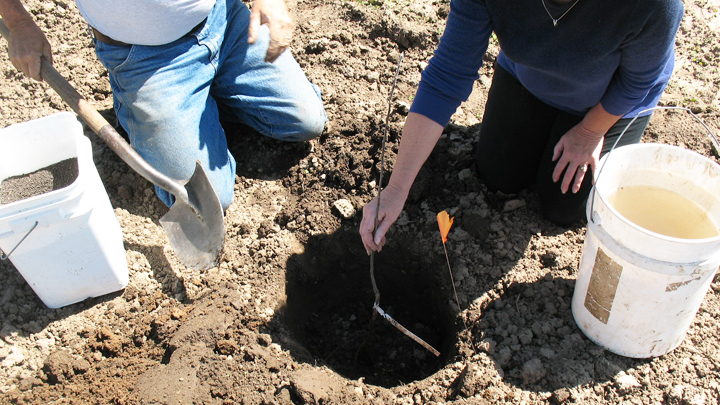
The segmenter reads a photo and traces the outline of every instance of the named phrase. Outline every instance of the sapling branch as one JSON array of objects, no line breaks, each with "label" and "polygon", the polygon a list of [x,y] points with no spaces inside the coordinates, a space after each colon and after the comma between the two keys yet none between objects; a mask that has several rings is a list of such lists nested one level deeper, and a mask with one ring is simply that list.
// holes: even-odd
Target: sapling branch
[{"label": "sapling branch", "polygon": [[[378,228],[381,194],[383,180],[383,176],[385,169],[385,152],[389,129],[389,121],[392,110],[392,103],[398,77],[403,57],[403,53],[401,53],[399,59],[388,101],[388,106],[381,149],[379,176],[378,186],[377,205],[374,221],[373,237]],[[391,316],[381,309],[379,305],[380,297],[380,293],[374,275],[374,262],[375,252],[373,251],[370,256],[370,273],[375,299],[373,307],[373,321],[378,314],[399,330],[434,354],[436,356],[440,356],[439,352],[423,340],[394,320]]]}]

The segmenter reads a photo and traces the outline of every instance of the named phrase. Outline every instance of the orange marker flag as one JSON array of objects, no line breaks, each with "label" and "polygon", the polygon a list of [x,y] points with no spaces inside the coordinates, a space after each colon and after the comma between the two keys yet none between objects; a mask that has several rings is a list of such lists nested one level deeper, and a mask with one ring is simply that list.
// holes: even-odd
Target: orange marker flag
[{"label": "orange marker flag", "polygon": [[447,240],[447,236],[455,218],[450,218],[448,213],[443,210],[437,216],[439,226],[443,243],[444,245]]}]

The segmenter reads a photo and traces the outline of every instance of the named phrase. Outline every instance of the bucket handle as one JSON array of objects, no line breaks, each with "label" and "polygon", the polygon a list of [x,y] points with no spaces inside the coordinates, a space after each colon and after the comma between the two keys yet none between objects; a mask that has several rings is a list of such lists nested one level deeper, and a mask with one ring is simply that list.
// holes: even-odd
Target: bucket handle
[{"label": "bucket handle", "polygon": [[[689,108],[676,106],[658,106],[640,111],[627,125],[620,134],[607,154],[607,158],[605,159],[605,163],[609,162],[610,155],[624,134],[641,114],[652,111],[659,110],[684,110],[691,114],[708,132],[716,152],[720,155],[720,142],[708,125],[703,121]],[[590,202],[590,221],[595,223],[593,219],[596,187],[593,187]],[[595,179],[595,185],[597,185],[601,175],[604,164],[598,169],[598,173]]]},{"label": "bucket handle", "polygon": [[34,225],[32,227],[22,238],[9,253],[5,254],[2,250],[0,247],[0,261],[4,261],[8,259],[9,259],[10,256],[29,235],[37,226],[39,222],[35,221]]}]

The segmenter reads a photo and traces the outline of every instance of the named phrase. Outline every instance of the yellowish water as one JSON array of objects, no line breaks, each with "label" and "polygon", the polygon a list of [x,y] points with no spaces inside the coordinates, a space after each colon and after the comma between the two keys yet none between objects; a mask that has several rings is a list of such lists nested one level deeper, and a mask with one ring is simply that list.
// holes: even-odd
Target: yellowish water
[{"label": "yellowish water", "polygon": [[678,193],[663,188],[647,186],[628,186],[616,190],[609,198],[609,203],[625,218],[646,229],[656,233],[672,237],[686,239],[699,239],[719,236],[718,226],[711,220],[706,212],[694,202]]}]

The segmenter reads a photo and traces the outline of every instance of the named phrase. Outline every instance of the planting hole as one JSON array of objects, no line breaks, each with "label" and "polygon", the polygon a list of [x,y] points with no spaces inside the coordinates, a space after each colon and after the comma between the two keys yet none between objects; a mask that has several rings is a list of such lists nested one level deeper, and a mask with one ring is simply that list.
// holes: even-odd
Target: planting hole
[{"label": "planting hole", "polygon": [[332,235],[312,238],[303,254],[292,256],[288,262],[286,286],[287,302],[281,319],[296,341],[303,345],[319,364],[325,364],[348,379],[364,378],[364,382],[389,388],[425,378],[440,370],[447,362],[457,340],[454,324],[455,315],[448,301],[447,281],[443,280],[442,262],[431,264],[419,257],[413,257],[401,249],[388,246],[375,255],[375,276],[380,294],[380,307],[391,315],[395,320],[439,351],[441,355],[437,357],[412,339],[378,316],[373,320],[374,295],[369,272],[370,258],[365,252],[356,233],[340,231]]}]

